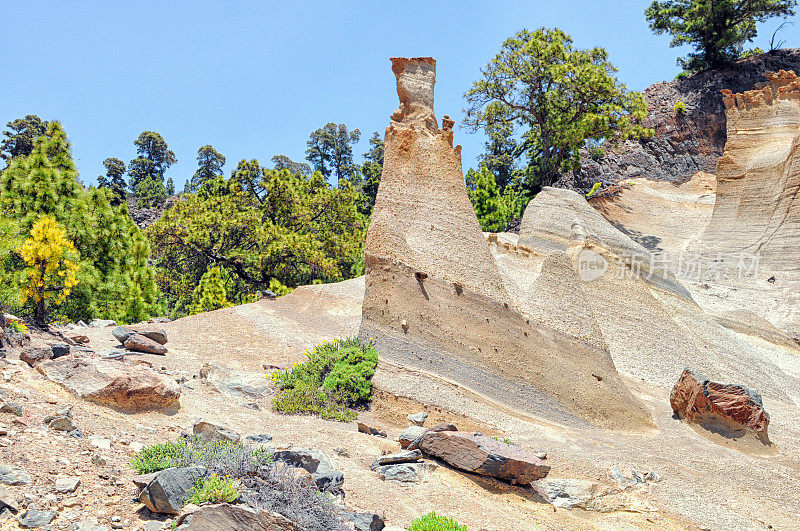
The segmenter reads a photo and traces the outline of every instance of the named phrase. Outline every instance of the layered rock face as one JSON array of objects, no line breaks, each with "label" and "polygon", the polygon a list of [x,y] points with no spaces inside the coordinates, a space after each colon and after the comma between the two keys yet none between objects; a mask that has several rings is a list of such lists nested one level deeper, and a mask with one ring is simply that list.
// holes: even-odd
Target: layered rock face
[{"label": "layered rock face", "polygon": [[762,359],[752,347],[704,311],[673,273],[673,262],[663,260],[610,224],[580,194],[569,190],[545,188],[529,203],[522,220],[518,242],[503,243],[497,235],[489,237],[508,291],[530,320],[609,351],[617,370],[670,389],[685,366],[692,366],[717,378],[741,382],[769,393],[770,398],[786,396],[773,382],[781,380],[779,370]]},{"label": "layered rock face", "polygon": [[[688,180],[699,171],[713,173],[726,141],[726,112],[720,92],[724,89],[736,92],[748,91],[763,80],[764,73],[785,70],[800,71],[800,49],[783,49],[742,60],[728,67],[697,73],[688,78],[654,84],[643,91],[648,107],[648,117],[643,124],[656,132],[652,138],[639,141],[628,141],[613,149],[607,149],[604,158],[595,161],[585,152],[581,170],[565,180],[564,184],[577,188],[590,188],[592,182],[616,183],[623,179],[644,178],[681,183]],[[683,102],[687,106],[685,112],[676,112],[676,102]]]},{"label": "layered rock face", "polygon": [[366,287],[360,336],[373,337],[383,357],[398,364],[430,371],[513,408],[572,423],[586,419],[606,426],[636,429],[651,425],[647,411],[635,400],[620,379],[606,347],[564,333],[529,319],[510,296],[499,268],[482,234],[464,185],[459,146],[452,148],[452,120],[445,116],[440,129],[432,109],[436,62],[430,58],[393,58],[392,62],[400,103],[386,132],[384,169],[365,246]]},{"label": "layered rock face", "polygon": [[762,263],[776,269],[800,272],[797,241],[800,236],[800,107],[800,81],[794,72],[781,71],[767,76],[770,81],[766,86],[739,94],[723,91],[728,120],[728,139],[725,150],[717,165],[717,198],[711,220],[697,247],[710,253],[743,251],[761,254]]},{"label": "layered rock face", "polygon": [[[767,75],[768,82],[756,89],[737,94],[725,90],[724,97],[728,120],[728,141],[723,155],[717,164],[717,195],[711,219],[701,237],[691,248],[696,253],[715,262],[720,272],[710,290],[696,290],[700,301],[718,313],[746,310],[770,322],[784,332],[797,336],[800,323],[800,249],[797,244],[800,239],[800,116],[800,81],[794,72],[781,71]],[[748,268],[741,267],[743,260]]]}]

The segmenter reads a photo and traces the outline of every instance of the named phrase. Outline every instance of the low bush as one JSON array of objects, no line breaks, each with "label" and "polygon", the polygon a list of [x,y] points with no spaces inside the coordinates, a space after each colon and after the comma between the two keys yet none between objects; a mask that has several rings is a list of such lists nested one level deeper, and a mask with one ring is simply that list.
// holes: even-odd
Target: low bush
[{"label": "low bush", "polygon": [[467,527],[459,524],[452,518],[442,516],[438,516],[434,511],[413,521],[407,531],[467,531]]},{"label": "low bush", "polygon": [[271,462],[271,454],[265,447],[255,447],[227,442],[207,443],[196,436],[191,438],[182,438],[174,442],[168,442],[144,447],[131,461],[131,467],[141,474],[151,473],[172,467],[197,465],[207,467],[209,471],[219,473],[224,475],[243,474],[248,470]]},{"label": "low bush", "polygon": [[270,450],[265,447],[253,447],[245,444],[221,443],[206,443],[197,437],[148,446],[132,459],[131,466],[140,473],[149,473],[175,466],[205,466],[210,475],[198,482],[185,503],[212,503],[240,501],[251,507],[279,513],[309,531],[343,531],[347,529],[344,525],[341,513],[330,494],[318,491],[315,485],[306,481],[303,477],[292,473],[290,468],[273,462]]},{"label": "low bush", "polygon": [[675,111],[678,115],[682,115],[686,112],[687,108],[686,104],[682,101],[676,101],[674,105],[674,109]]},{"label": "low bush", "polygon": [[353,420],[357,414],[353,408],[363,406],[369,401],[372,388],[371,379],[374,373],[378,358],[378,353],[372,346],[371,342],[365,343],[357,338],[346,338],[316,345],[308,355],[308,361],[300,363],[289,369],[273,373],[272,378],[279,390],[272,403],[273,410],[289,414],[317,414],[326,419],[345,421]]},{"label": "low bush", "polygon": [[221,477],[216,474],[212,474],[199,481],[184,502],[187,504],[203,505],[202,504],[232,503],[239,499],[240,495],[238,482],[228,477]]}]

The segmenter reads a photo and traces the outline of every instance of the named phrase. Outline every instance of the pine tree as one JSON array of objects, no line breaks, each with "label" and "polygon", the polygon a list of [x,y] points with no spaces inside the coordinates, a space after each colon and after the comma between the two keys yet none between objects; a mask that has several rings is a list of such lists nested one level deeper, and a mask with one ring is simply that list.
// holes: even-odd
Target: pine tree
[{"label": "pine tree", "polygon": [[31,154],[26,157],[16,157],[0,179],[0,193],[11,213],[19,218],[25,228],[30,228],[35,220],[44,214],[53,215],[60,220],[66,216],[69,203],[77,197],[82,189],[77,180],[78,174],[71,157],[69,143],[59,122],[53,122],[48,125],[47,133],[37,141]]},{"label": "pine tree", "polygon": [[107,158],[102,162],[106,169],[106,176],[98,176],[98,181],[99,187],[110,188],[113,192],[119,202],[126,200],[126,192],[127,184],[124,177],[126,171],[126,167],[123,161],[117,158]]},{"label": "pine tree", "polygon": [[165,188],[165,192],[168,197],[174,196],[175,194],[175,185],[173,180],[172,177],[169,177],[166,182]]},{"label": "pine tree", "polygon": [[482,230],[490,232],[499,232],[505,230],[511,220],[521,216],[527,203],[523,195],[512,187],[507,187],[504,193],[501,193],[493,173],[482,163],[479,171],[469,170],[467,181],[474,182],[473,189],[467,189]]},{"label": "pine tree", "polygon": [[60,305],[78,283],[76,276],[79,267],[76,250],[72,242],[67,239],[64,230],[52,216],[45,215],[34,222],[30,235],[18,252],[27,266],[23,273],[24,290],[22,300],[23,305],[29,298],[33,302],[36,322],[42,326],[46,325],[47,313],[47,306],[51,304]]},{"label": "pine tree", "polygon": [[[159,310],[156,285],[146,257],[131,258],[150,251],[137,251],[138,248],[148,249],[147,242],[128,214],[126,202],[120,203],[109,188],[84,189],[77,180],[78,174],[73,163],[66,134],[56,121],[49,125],[47,134],[38,139],[30,156],[16,158],[0,179],[0,202],[11,217],[19,219],[20,229],[27,234],[34,222],[44,215],[52,216],[66,231],[66,236],[74,245],[80,258],[80,267],[77,273],[78,285],[74,287],[58,309],[63,316],[74,320],[101,317],[125,321],[131,306],[138,308],[134,313],[138,316],[152,314]],[[6,263],[10,275],[19,273],[24,264]],[[140,286],[140,290],[130,290],[126,287],[133,279]]]},{"label": "pine tree", "polygon": [[211,311],[231,306],[227,298],[222,271],[219,266],[215,265],[208,268],[201,278],[200,282],[195,291],[194,298],[193,312],[198,313]]}]

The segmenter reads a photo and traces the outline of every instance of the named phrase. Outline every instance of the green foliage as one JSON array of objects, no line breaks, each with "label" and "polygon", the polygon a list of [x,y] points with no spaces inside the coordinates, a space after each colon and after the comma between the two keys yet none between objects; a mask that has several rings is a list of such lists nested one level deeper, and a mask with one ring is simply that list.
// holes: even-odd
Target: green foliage
[{"label": "green foliage", "polygon": [[168,196],[174,196],[175,194],[175,187],[174,180],[170,177],[169,177],[166,182],[165,187],[165,194]]},{"label": "green foliage", "polygon": [[137,158],[131,160],[128,166],[128,173],[130,177],[130,186],[142,206],[149,206],[161,203],[167,195],[164,184],[164,175],[167,169],[178,161],[174,153],[168,149],[167,143],[159,133],[147,131],[140,134],[134,144],[137,148]]},{"label": "green foliage", "polygon": [[239,486],[239,482],[227,477],[223,478],[213,473],[212,474],[198,481],[185,500],[185,504],[196,504],[194,505],[225,503],[233,503],[240,497]]},{"label": "green foliage", "polygon": [[680,100],[675,102],[674,107],[675,112],[679,115],[683,115],[686,112],[687,108],[686,104],[682,101],[681,102]]},{"label": "green foliage", "polygon": [[10,129],[3,132],[4,139],[0,143],[0,155],[6,162],[8,167],[12,160],[19,157],[27,157],[33,150],[34,144],[37,138],[44,135],[49,125],[47,121],[42,121],[37,115],[28,115],[23,118],[14,120],[5,125]]},{"label": "green foliage", "polygon": [[147,229],[158,268],[158,284],[178,316],[192,311],[194,289],[210,265],[219,265],[231,279],[226,285],[228,301],[236,303],[243,297],[267,288],[273,280],[290,287],[312,283],[316,281],[329,282],[352,278],[354,267],[361,261],[367,219],[357,210],[363,196],[349,187],[339,189],[331,188],[319,172],[306,176],[283,170],[264,169],[255,161],[241,161],[229,180],[218,178],[205,182],[198,193],[183,196],[157,222]]},{"label": "green foliage", "polygon": [[23,244],[24,234],[17,220],[9,217],[5,217],[0,214],[0,316],[9,308],[18,306],[21,296],[19,272],[22,266],[21,257],[14,251]]},{"label": "green foliage", "polygon": [[175,466],[179,466],[186,452],[188,445],[188,439],[182,438],[174,442],[160,443],[144,447],[141,451],[132,458],[130,464],[132,468],[140,474],[146,474],[155,472]]},{"label": "green foliage", "polygon": [[602,182],[595,182],[592,187],[590,191],[586,194],[585,193],[585,198],[588,200],[590,198],[599,190],[602,185]]},{"label": "green foliage", "polygon": [[98,186],[104,188],[110,188],[119,201],[124,201],[126,197],[126,192],[127,184],[124,177],[126,171],[126,167],[123,161],[117,158],[107,158],[102,162],[106,169],[106,175],[98,177]]},{"label": "green foliage", "polygon": [[527,165],[521,171],[521,189],[528,196],[535,194],[541,186],[553,184],[562,173],[576,170],[580,164],[580,150],[588,140],[613,142],[653,134],[639,124],[646,115],[646,106],[641,93],[628,91],[615,77],[616,68],[608,61],[608,53],[602,48],[580,50],[573,47],[571,38],[561,30],[541,28],[533,32],[524,30],[504,42],[501,50],[482,71],[483,79],[475,82],[465,95],[468,105],[465,123],[475,130],[482,128],[496,145],[496,164],[509,167],[509,156],[527,158]]},{"label": "green foliage", "polygon": [[198,154],[197,158],[198,164],[198,170],[196,171],[186,189],[187,192],[197,192],[203,184],[208,181],[214,179],[223,175],[223,168],[226,162],[226,158],[217,151],[209,144],[198,149]]},{"label": "green foliage", "polygon": [[480,170],[475,173],[472,169],[468,174],[468,179],[472,185],[468,192],[482,230],[490,232],[500,232],[505,230],[511,220],[521,216],[527,204],[526,198],[512,187],[507,187],[502,194],[496,184],[495,177],[485,164],[481,164]]},{"label": "green foliage", "polygon": [[452,518],[442,516],[438,516],[434,511],[413,521],[407,531],[467,531],[467,527],[463,525],[458,524],[458,522]]},{"label": "green foliage", "polygon": [[18,321],[12,321],[8,323],[10,329],[18,333],[23,334],[27,333],[28,328],[24,322]]},{"label": "green foliage", "polygon": [[267,288],[278,296],[286,295],[292,292],[293,288],[286,286],[276,279],[272,278],[270,280]]},{"label": "green foliage", "polygon": [[285,155],[274,155],[271,160],[274,164],[274,170],[288,170],[290,173],[302,175],[309,175],[311,172],[311,168],[308,164],[295,162]]},{"label": "green foliage", "polygon": [[366,215],[370,215],[374,206],[381,178],[384,158],[384,142],[378,132],[374,132],[369,141],[371,147],[369,151],[364,154],[365,160],[361,168],[362,178],[362,192],[366,199],[361,211]]},{"label": "green foliage", "polygon": [[228,474],[234,473],[249,464],[260,465],[269,464],[272,460],[270,451],[265,447],[253,447],[246,445],[230,443],[226,441],[211,443],[204,442],[198,435],[190,438],[181,438],[173,442],[159,443],[145,447],[131,459],[130,466],[140,474],[151,473],[172,467],[197,465],[204,466],[213,472]]},{"label": "green foliage", "polygon": [[231,306],[227,298],[223,273],[220,267],[215,265],[208,268],[201,278],[200,282],[194,292],[194,300],[193,313],[198,313],[211,311]]},{"label": "green foliage", "polygon": [[[111,190],[104,188],[85,190],[79,183],[66,134],[58,122],[51,122],[45,135],[38,139],[30,156],[15,158],[9,168],[0,177],[0,205],[7,218],[17,218],[16,229],[23,237],[29,233],[34,222],[44,215],[52,216],[66,231],[66,238],[74,244],[79,257],[78,282],[59,309],[59,316],[73,320],[101,317],[124,322],[143,320],[158,312],[158,293],[152,270],[148,264],[149,246],[128,214],[127,205],[118,201]],[[19,260],[0,258],[4,276],[17,276],[25,265]]]},{"label": "green foliage", "polygon": [[678,58],[678,63],[686,72],[694,72],[726,65],[742,57],[744,43],[753,41],[757,34],[757,24],[773,17],[793,15],[797,0],[666,0],[653,2],[646,10],[645,15],[651,29],[657,34],[669,33],[672,37],[670,47],[676,47],[686,45],[693,46],[695,51],[684,58]]},{"label": "green foliage", "polygon": [[352,420],[357,414],[352,408],[362,405],[369,401],[372,388],[371,380],[378,360],[378,353],[372,346],[371,342],[365,343],[356,338],[346,338],[316,345],[309,354],[306,362],[297,364],[290,369],[275,372],[271,376],[279,391],[272,404],[274,410],[289,414],[318,414],[324,418],[345,421]]},{"label": "green foliage", "polygon": [[357,165],[353,164],[353,157],[352,148],[359,140],[361,132],[357,129],[349,132],[345,124],[328,123],[323,127],[311,133],[310,137],[307,143],[306,157],[315,171],[319,171],[326,179],[335,178],[337,183],[346,180],[352,180],[358,169]]}]

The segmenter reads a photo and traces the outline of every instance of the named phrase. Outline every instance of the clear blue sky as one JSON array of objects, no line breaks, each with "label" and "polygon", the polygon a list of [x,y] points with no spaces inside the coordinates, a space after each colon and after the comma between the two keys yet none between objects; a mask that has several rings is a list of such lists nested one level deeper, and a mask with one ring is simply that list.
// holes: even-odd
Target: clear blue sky
[{"label": "clear blue sky", "polygon": [[[559,27],[571,35],[578,47],[605,46],[622,79],[631,89],[641,90],[653,82],[672,79],[678,71],[674,61],[683,51],[668,47],[668,36],[652,36],[642,15],[649,1],[406,1],[321,2],[218,1],[74,1],[2,0],[3,37],[1,43],[3,84],[0,93],[0,123],[30,114],[62,122],[72,142],[74,155],[84,184],[95,183],[105,157],[117,157],[127,162],[135,156],[133,141],[144,129],[160,132],[180,160],[166,174],[173,177],[179,190],[195,170],[197,148],[210,143],[227,158],[226,174],[243,158],[256,158],[267,166],[273,154],[285,154],[298,161],[304,159],[308,134],[328,122],[344,123],[363,132],[357,154],[365,153],[372,130],[382,134],[397,103],[389,56],[434,56],[437,60],[436,117],[448,114],[459,123],[464,105],[463,94],[507,38],[522,28]],[[457,129],[455,142],[463,145],[464,170],[474,165],[483,143],[482,136]],[[798,23],[783,32],[788,46],[800,46],[800,17],[793,17]],[[756,43],[764,49],[779,20],[766,22]]]}]

